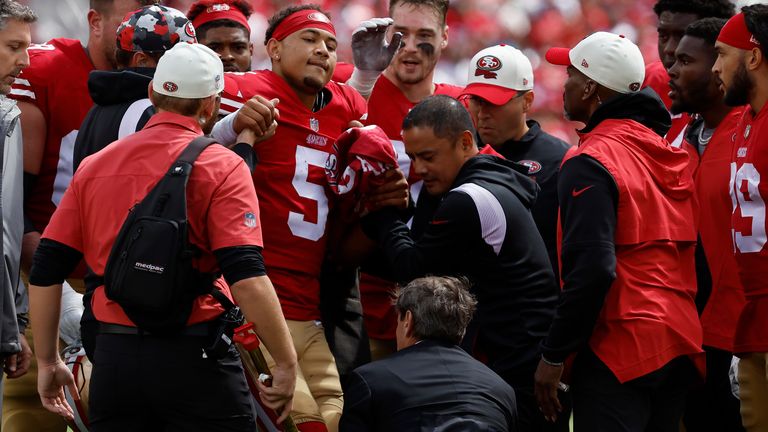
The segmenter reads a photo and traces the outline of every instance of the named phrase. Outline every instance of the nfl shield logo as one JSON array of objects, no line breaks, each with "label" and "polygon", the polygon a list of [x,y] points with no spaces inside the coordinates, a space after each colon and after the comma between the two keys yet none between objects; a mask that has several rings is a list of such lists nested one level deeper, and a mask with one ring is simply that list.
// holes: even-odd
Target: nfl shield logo
[{"label": "nfl shield logo", "polygon": [[251,212],[247,212],[244,216],[244,222],[246,227],[251,228],[255,228],[257,224],[257,222],[255,214]]},{"label": "nfl shield logo", "polygon": [[309,124],[310,122],[310,127],[314,132],[318,132],[319,130],[319,120],[318,120],[315,118],[310,118]]}]

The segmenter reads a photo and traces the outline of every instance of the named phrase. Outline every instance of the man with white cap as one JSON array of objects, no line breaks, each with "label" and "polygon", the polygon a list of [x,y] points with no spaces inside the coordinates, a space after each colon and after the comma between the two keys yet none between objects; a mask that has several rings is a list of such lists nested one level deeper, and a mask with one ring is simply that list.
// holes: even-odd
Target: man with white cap
[{"label": "man with white cap", "polygon": [[[46,229],[35,256],[30,279],[30,300],[36,332],[36,355],[40,366],[38,385],[44,407],[71,420],[72,410],[64,398],[63,386],[74,386],[73,376],[57,354],[57,329],[61,281],[82,257],[95,274],[103,274],[112,245],[130,208],[144,197],[191,140],[210,131],[219,109],[219,94],[223,88],[223,66],[217,55],[204,45],[181,43],[166,52],[159,62],[148,96],[157,110],[144,129],[114,143],[84,160]],[[237,353],[232,347],[216,356],[204,349],[211,344],[211,332],[224,313],[223,305],[207,293],[194,298],[186,328],[175,334],[162,336],[138,329],[119,304],[108,299],[103,285],[96,287],[91,301],[95,318],[100,322],[90,389],[90,431],[178,430],[193,431],[253,431],[255,427],[249,391]],[[276,361],[272,387],[259,386],[262,399],[269,408],[282,409],[284,417],[290,410],[296,375],[296,356],[274,289],[265,273],[261,252],[262,239],[257,198],[249,171],[241,157],[216,144],[204,149],[195,163],[187,185],[189,240],[201,253],[192,263],[200,273],[223,272],[212,287],[239,304],[247,320],[253,323]]]},{"label": "man with white cap", "polygon": [[480,139],[480,146],[485,143],[505,158],[525,165],[528,169],[528,175],[541,187],[531,212],[545,243],[556,278],[559,274],[557,254],[557,213],[558,209],[557,182],[559,167],[568,149],[569,144],[543,131],[537,121],[526,118],[534,102],[534,76],[530,61],[519,49],[503,44],[483,49],[476,54],[469,63],[468,84],[461,95],[468,98],[468,107]]},{"label": "man with white cap", "polygon": [[547,338],[542,342],[542,358],[536,372],[536,397],[545,416],[554,420],[560,408],[557,391],[566,359],[577,353],[571,373],[575,430],[602,431],[677,431],[684,407],[687,388],[694,375],[693,365],[703,366],[702,333],[694,301],[696,289],[694,254],[696,239],[693,187],[686,151],[671,147],[663,137],[670,125],[670,117],[659,97],[650,89],[640,90],[644,75],[644,60],[637,46],[622,36],[600,31],[584,39],[572,49],[551,48],[545,56],[550,63],[567,66],[568,77],[564,90],[565,115],[571,120],[583,122],[578,148],[567,156],[561,168],[558,186],[562,235],[561,252],[563,293]]}]

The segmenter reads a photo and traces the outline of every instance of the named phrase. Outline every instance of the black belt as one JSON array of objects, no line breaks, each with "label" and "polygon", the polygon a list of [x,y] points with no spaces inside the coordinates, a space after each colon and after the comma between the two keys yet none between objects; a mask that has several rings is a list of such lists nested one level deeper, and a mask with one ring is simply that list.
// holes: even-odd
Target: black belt
[{"label": "black belt", "polygon": [[[168,336],[166,335],[158,335],[148,331],[140,329],[136,327],[100,322],[98,333],[101,334],[124,335],[160,336]],[[174,333],[169,336],[197,336],[206,337],[212,335],[212,323],[208,322],[204,322],[188,326],[178,332]]]}]

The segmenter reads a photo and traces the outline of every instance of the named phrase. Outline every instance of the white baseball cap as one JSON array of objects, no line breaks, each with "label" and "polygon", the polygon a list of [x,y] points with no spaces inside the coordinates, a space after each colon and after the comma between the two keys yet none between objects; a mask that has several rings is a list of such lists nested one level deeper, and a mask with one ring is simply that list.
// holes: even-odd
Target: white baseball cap
[{"label": "white baseball cap", "polygon": [[550,48],[547,52],[545,58],[552,64],[567,66],[572,66],[594,81],[603,86],[620,93],[630,93],[639,91],[644,80],[645,74],[645,63],[639,48],[632,42],[624,36],[606,32],[596,32],[584,39],[571,49],[565,48]]},{"label": "white baseball cap", "polygon": [[532,90],[534,85],[533,70],[530,61],[520,50],[508,45],[502,44],[480,50],[472,59],[468,75],[468,84],[461,95],[475,95],[495,105],[504,105],[521,91]]},{"label": "white baseball cap", "polygon": [[199,99],[218,94],[224,89],[223,66],[219,56],[205,45],[196,43],[178,43],[165,53],[159,60],[153,79],[153,90],[159,94],[186,99]]}]

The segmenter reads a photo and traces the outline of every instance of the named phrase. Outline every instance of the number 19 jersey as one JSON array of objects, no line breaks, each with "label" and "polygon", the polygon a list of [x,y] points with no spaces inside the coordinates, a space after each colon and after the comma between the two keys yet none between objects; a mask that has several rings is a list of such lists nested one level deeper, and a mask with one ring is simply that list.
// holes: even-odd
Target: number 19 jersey
[{"label": "number 19 jersey", "polygon": [[765,199],[768,195],[768,104],[766,104],[756,116],[748,106],[744,111],[735,132],[731,170],[730,191],[733,210],[731,221],[731,231],[737,263],[747,302],[740,316],[736,334],[734,352],[738,353],[751,352],[768,352],[768,250],[766,246],[766,212]]},{"label": "number 19 jersey", "polygon": [[336,139],[346,129],[351,121],[364,119],[366,112],[366,102],[353,88],[330,81],[326,87],[332,100],[315,113],[305,107],[285,80],[273,72],[265,71],[226,74],[225,81],[226,85],[222,100],[222,113],[231,112],[256,94],[268,99],[279,98],[279,123],[275,136],[254,146],[258,160],[253,177],[258,196],[263,231],[264,249],[263,254],[268,275],[277,291],[286,319],[304,321],[319,319],[319,275],[326,248],[326,225],[334,197],[328,186],[325,165]]}]

